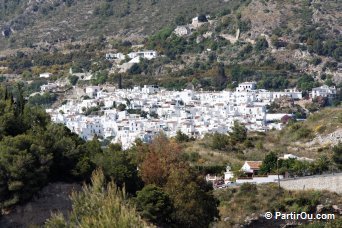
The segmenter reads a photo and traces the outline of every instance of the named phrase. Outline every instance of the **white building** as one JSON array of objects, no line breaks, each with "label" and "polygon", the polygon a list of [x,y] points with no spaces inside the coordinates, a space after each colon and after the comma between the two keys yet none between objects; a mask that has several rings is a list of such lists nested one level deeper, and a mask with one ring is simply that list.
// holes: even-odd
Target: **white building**
[{"label": "white building", "polygon": [[58,87],[57,84],[53,83],[49,83],[45,85],[42,85],[40,88],[42,92],[52,92],[56,91]]},{"label": "white building", "polygon": [[285,155],[281,158],[280,159],[284,160],[291,159],[295,159],[301,161],[306,161],[311,162],[315,160],[313,159],[312,159],[305,157],[301,157],[291,154],[283,154]]},{"label": "white building", "polygon": [[128,54],[129,58],[133,59],[137,57],[150,60],[157,57],[157,52],[155,51],[153,51],[149,50],[151,51],[146,51],[132,52]]},{"label": "white building", "polygon": [[303,99],[302,92],[298,91],[295,87],[294,89],[286,89],[285,92],[289,94],[288,96],[296,100],[300,100]]},{"label": "white building", "polygon": [[[64,124],[74,132],[86,139],[91,139],[95,134],[104,139],[108,138],[114,142],[120,142],[124,148],[129,148],[136,138],[140,138],[145,142],[151,141],[161,130],[169,137],[175,136],[178,130],[192,137],[201,138],[206,134],[211,134],[217,132],[225,134],[230,131],[236,120],[241,123],[250,131],[265,131],[272,128],[281,129],[284,124],[280,123],[275,124],[266,122],[271,118],[266,112],[266,105],[270,104],[274,99],[271,92],[264,90],[253,90],[256,84],[239,84],[240,91],[203,92],[190,90],[176,91],[168,91],[155,85],[146,85],[141,88],[107,90],[97,86],[90,86],[80,91],[76,98],[71,99],[60,107],[49,112],[53,121]],[[94,116],[84,116],[84,110],[92,107],[101,107],[99,114]],[[130,109],[139,110],[138,114],[130,114],[126,111],[120,111],[116,109],[121,104],[125,104]],[[252,166],[245,166],[247,172],[251,173]],[[86,94],[91,98],[84,100],[80,98]],[[286,114],[276,115],[272,119],[277,119]],[[81,89],[75,87],[76,91]]]},{"label": "white building", "polygon": [[256,89],[256,82],[243,82],[245,83],[240,83],[236,89],[237,92],[241,92],[244,91],[248,92]]},{"label": "white building", "polygon": [[159,92],[160,89],[159,86],[155,85],[144,85],[144,87],[142,89],[142,93],[149,94],[153,94]]},{"label": "white building", "polygon": [[53,75],[52,74],[47,72],[45,73],[41,73],[39,77],[42,78],[49,78]]},{"label": "white building", "polygon": [[242,171],[249,175],[254,175],[258,174],[259,171],[262,164],[262,161],[245,161],[244,165],[242,166],[241,171]]},{"label": "white building", "polygon": [[107,60],[125,60],[126,56],[122,53],[107,53],[105,57]]},{"label": "white building", "polygon": [[335,85],[334,87],[330,87],[326,85],[321,86],[316,88],[313,88],[311,94],[312,99],[313,99],[320,96],[323,97],[325,97],[332,98],[336,96],[337,91]]},{"label": "white building", "polygon": [[85,88],[85,93],[91,98],[93,98],[97,96],[98,92],[100,92],[101,88],[102,87],[96,86],[89,86]]}]

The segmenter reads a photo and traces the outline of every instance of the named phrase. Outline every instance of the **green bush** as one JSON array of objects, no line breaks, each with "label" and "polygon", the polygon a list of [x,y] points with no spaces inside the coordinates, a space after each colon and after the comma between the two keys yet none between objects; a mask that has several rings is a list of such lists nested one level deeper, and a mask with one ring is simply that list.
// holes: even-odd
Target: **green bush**
[{"label": "green bush", "polygon": [[210,144],[209,145],[212,149],[221,150],[225,150],[229,148],[230,144],[230,139],[228,135],[224,134],[222,134],[215,132],[215,133],[209,136],[210,140]]},{"label": "green bush", "polygon": [[142,190],[137,192],[136,202],[138,211],[142,214],[143,217],[152,222],[156,224],[165,224],[170,223],[171,219],[171,215],[173,208],[171,201],[168,195],[163,190],[163,189],[158,187],[154,185],[146,185]]},{"label": "green bush", "polygon": [[62,214],[56,214],[46,221],[45,227],[50,228],[58,227],[62,228],[71,227],[121,227],[125,228],[134,227],[140,228],[149,226],[142,220],[136,211],[135,208],[129,205],[125,197],[125,193],[115,186],[113,182],[106,184],[104,175],[100,170],[93,173],[91,181],[92,181],[91,186],[84,186],[82,192],[73,192],[71,197],[72,203],[72,211],[67,221],[65,219]]},{"label": "green bush", "polygon": [[255,50],[260,51],[267,49],[269,46],[269,45],[265,37],[261,37],[259,38],[258,38],[255,44]]},{"label": "green bush", "polygon": [[77,81],[78,81],[78,77],[73,75],[69,76],[68,78],[71,85],[76,85]]},{"label": "green bush", "polygon": [[253,195],[257,194],[258,190],[257,191],[257,186],[254,184],[249,183],[245,183],[243,184],[242,184],[239,190],[238,194],[242,196],[245,195]]}]

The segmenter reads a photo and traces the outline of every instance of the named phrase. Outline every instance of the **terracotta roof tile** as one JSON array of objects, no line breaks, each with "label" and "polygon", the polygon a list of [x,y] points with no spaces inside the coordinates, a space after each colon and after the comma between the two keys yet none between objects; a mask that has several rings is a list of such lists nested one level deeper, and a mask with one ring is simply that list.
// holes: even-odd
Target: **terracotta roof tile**
[{"label": "terracotta roof tile", "polygon": [[252,169],[260,169],[261,164],[262,166],[262,161],[246,161],[247,163],[251,168]]}]

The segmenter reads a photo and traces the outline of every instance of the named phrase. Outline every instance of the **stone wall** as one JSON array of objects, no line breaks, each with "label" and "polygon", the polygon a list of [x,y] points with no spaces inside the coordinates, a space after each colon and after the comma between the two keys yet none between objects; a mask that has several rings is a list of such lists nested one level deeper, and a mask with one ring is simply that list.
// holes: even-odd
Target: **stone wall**
[{"label": "stone wall", "polygon": [[[278,175],[267,175],[269,176],[261,177],[254,177],[250,179],[237,179],[236,182],[237,184],[250,183],[261,184],[266,183],[277,182],[278,180]],[[283,179],[284,178],[283,175],[279,175],[279,179]]]},{"label": "stone wall", "polygon": [[318,190],[326,190],[339,193],[340,194],[342,194],[342,173],[335,173],[337,174],[332,174],[313,176],[300,178],[292,179],[281,180],[280,183],[281,187],[282,187],[289,190],[307,190],[311,189]]},{"label": "stone wall", "polygon": [[50,214],[60,212],[66,217],[72,208],[70,197],[72,191],[81,191],[81,186],[75,183],[71,184],[67,183],[50,183],[35,195],[29,202],[13,207],[9,213],[4,215],[0,215],[0,227],[2,228],[19,227],[17,228],[36,227],[42,227],[46,220],[52,216]]}]

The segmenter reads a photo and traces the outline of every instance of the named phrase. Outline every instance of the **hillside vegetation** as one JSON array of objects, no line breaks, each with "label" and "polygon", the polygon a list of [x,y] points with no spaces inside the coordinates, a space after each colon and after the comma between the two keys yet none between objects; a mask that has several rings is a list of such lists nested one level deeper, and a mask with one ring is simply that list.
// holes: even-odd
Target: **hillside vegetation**
[{"label": "hillside vegetation", "polygon": [[[6,219],[6,214],[15,212],[16,205],[25,203],[38,194],[39,190],[48,184],[57,181],[89,181],[91,173],[99,168],[103,172],[95,172],[92,181],[92,187],[84,187],[83,192],[72,194],[73,210],[67,218],[59,214],[47,221],[47,227],[90,226],[94,224],[118,224],[118,227],[131,227],[131,221],[137,221],[144,228],[145,222],[164,227],[208,227],[215,221],[224,224],[243,224],[243,218],[250,213],[260,212],[269,208],[273,209],[309,211],[327,198],[339,205],[340,202],[335,195],[322,193],[293,194],[285,191],[282,196],[277,196],[274,187],[256,189],[254,185],[242,187],[237,191],[233,190],[215,194],[221,204],[215,199],[212,187],[205,182],[204,173],[222,174],[224,166],[230,163],[236,175],[244,160],[263,160],[261,171],[265,173],[275,173],[277,157],[283,153],[292,152],[291,146],[307,142],[307,132],[314,134],[314,130],[319,124],[327,124],[326,129],[319,131],[322,136],[341,126],[340,108],[328,108],[312,115],[306,123],[291,122],[282,132],[255,133],[248,132],[244,126],[236,122],[230,134],[210,134],[197,141],[180,132],[171,140],[161,133],[148,145],[139,140],[129,150],[123,150],[120,144],[113,144],[103,147],[97,137],[90,141],[84,141],[64,126],[51,123],[49,117],[41,108],[25,102],[22,85],[18,83],[16,87],[5,87],[0,89],[0,178],[0,219]],[[313,153],[306,155],[316,160],[310,163],[293,160],[279,163],[281,173],[288,172],[292,175],[314,174],[341,169],[342,143],[333,147],[329,145],[316,147],[312,151],[309,146],[295,155],[303,155],[304,151]],[[235,208],[241,213],[233,219],[220,220],[219,211],[224,216]],[[261,198],[267,193],[270,200],[259,202],[255,197],[256,193]],[[327,123],[330,118],[334,120],[331,127]],[[287,141],[293,135],[297,135],[295,140]],[[268,204],[275,199],[280,204]],[[232,207],[226,207],[231,201]],[[121,192],[127,192],[127,197]]]},{"label": "hillside vegetation", "polygon": [[[205,173],[213,173],[218,174],[223,172],[227,164],[231,166],[233,171],[238,171],[246,160],[257,160],[262,161],[268,156],[273,158],[281,157],[285,154],[292,154],[313,159],[317,162],[311,163],[311,168],[306,167],[305,169],[320,170],[316,169],[320,162],[324,163],[324,170],[329,171],[337,170],[341,161],[341,147],[338,143],[340,141],[338,132],[342,128],[341,107],[334,108],[325,108],[318,112],[311,114],[307,120],[303,122],[294,122],[287,124],[283,130],[279,131],[271,131],[264,133],[250,132],[241,140],[235,141],[230,134],[213,134],[205,136],[203,139],[195,141],[181,142],[187,155],[186,159]],[[323,142],[314,140],[318,138],[328,138]],[[336,137],[329,137],[335,133]]]},{"label": "hillside vegetation", "polygon": [[[324,213],[329,213],[334,212],[332,208],[333,204],[340,206],[341,204],[341,197],[337,194],[327,192],[311,191],[289,191],[282,189],[278,189],[275,184],[263,185],[256,186],[251,184],[244,184],[238,189],[234,188],[216,191],[215,195],[220,202],[220,207],[219,205],[221,220],[216,224],[218,228],[229,227],[234,227],[235,224],[246,224],[246,227],[282,227],[292,220],[278,220],[280,221],[263,219],[264,212],[281,212],[286,213],[294,212],[298,213],[302,212],[313,213],[319,213],[316,206],[322,204]],[[341,218],[336,215],[336,219],[316,226],[312,225],[312,227],[339,227],[341,224]],[[310,221],[302,221],[300,223],[307,223]],[[299,221],[291,221],[295,223]]]},{"label": "hillside vegetation", "polygon": [[[0,57],[0,74],[19,74],[26,80],[37,80],[39,73],[50,72],[54,74],[53,80],[68,77],[70,67],[75,72],[89,71],[95,75],[89,84],[95,85],[108,83],[127,88],[137,85],[156,84],[167,88],[180,90],[189,86],[197,89],[212,90],[233,89],[242,81],[257,81],[259,89],[278,90],[295,87],[307,94],[313,88],[323,84],[342,87],[342,77],[339,63],[342,55],[341,38],[341,25],[338,20],[338,13],[341,6],[335,1],[264,1],[260,0],[242,1],[165,1],[59,1],[37,3],[21,1],[4,2],[0,22],[4,35],[0,39],[0,48],[6,57]],[[125,54],[139,50],[157,50],[159,57],[151,60],[145,60],[135,64],[124,73],[119,70],[119,65],[124,64],[106,61],[104,57],[107,52],[121,52]],[[178,36],[173,33],[176,26],[190,24],[192,17],[210,15],[209,21],[185,36]],[[48,7],[49,11],[41,11],[43,7]],[[234,37],[239,33],[238,40]],[[338,96],[338,103],[342,96]]]},{"label": "hillside vegetation", "polygon": [[18,0],[14,1],[0,0],[0,27],[3,31],[8,30],[12,30],[9,40],[4,37],[0,37],[0,49],[16,44],[21,45],[29,45],[37,42],[44,41],[55,42],[59,40],[78,40],[101,36],[121,36],[127,37],[131,35],[135,37],[143,36],[159,30],[164,26],[174,22],[176,17],[183,16],[187,19],[194,17],[196,13],[211,13],[219,11],[223,7],[240,5],[240,0],[235,0],[225,3],[219,0],[215,0],[211,1],[203,0],[194,1],[190,0],[115,0],[85,0],[81,1],[77,0],[30,1],[28,0]]}]

